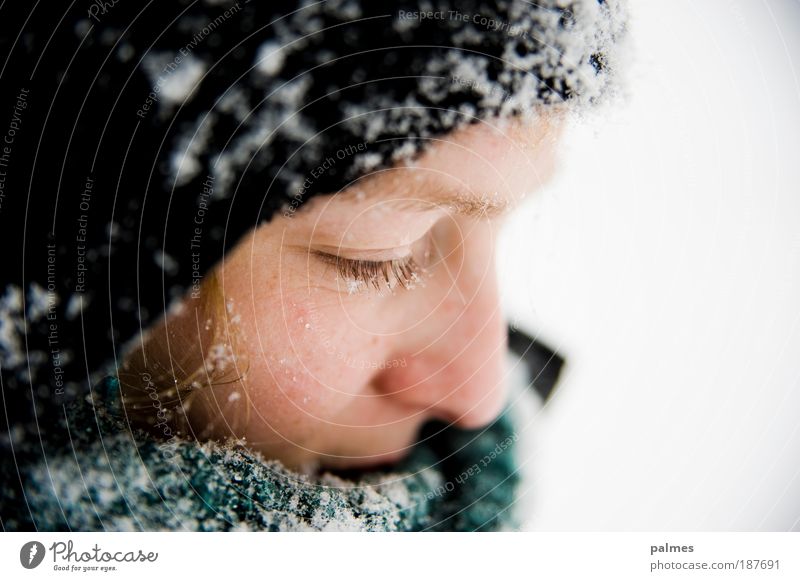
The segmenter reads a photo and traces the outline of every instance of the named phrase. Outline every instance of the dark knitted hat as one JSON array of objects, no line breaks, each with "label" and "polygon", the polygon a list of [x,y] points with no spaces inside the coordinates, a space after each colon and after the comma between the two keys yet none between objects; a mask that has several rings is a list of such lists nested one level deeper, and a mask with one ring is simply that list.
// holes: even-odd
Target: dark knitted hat
[{"label": "dark knitted hat", "polygon": [[0,10],[4,89],[0,120],[6,139],[0,154],[0,219],[5,262],[0,283],[0,362],[5,412],[11,423],[40,430],[60,413],[59,398],[77,396],[115,368],[127,343],[191,290],[243,235],[278,212],[292,213],[313,194],[338,192],[354,179],[419,154],[431,138],[489,117],[523,115],[540,105],[592,103],[607,93],[615,67],[614,45],[625,25],[619,3],[600,0],[391,1],[362,0],[174,1],[145,4],[99,0],[90,4],[51,3]]}]

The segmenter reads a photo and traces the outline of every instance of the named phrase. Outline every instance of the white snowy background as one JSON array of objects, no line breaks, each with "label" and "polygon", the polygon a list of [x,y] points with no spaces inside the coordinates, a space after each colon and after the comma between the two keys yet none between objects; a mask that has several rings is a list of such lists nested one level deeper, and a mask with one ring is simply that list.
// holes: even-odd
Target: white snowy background
[{"label": "white snowy background", "polygon": [[668,3],[632,2],[634,62],[629,81],[629,96],[623,106],[575,123],[564,139],[559,175],[508,223],[500,249],[500,272],[508,314],[568,358],[558,391],[526,431],[525,459],[533,470],[527,496],[531,503],[529,527],[541,530],[800,530],[800,79],[800,3],[796,0],[678,0]]}]

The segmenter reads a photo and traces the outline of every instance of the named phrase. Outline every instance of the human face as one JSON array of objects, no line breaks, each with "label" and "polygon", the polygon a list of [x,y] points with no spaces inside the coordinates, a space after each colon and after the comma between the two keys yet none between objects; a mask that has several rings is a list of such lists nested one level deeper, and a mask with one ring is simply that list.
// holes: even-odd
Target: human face
[{"label": "human face", "polygon": [[[228,254],[216,273],[226,305],[225,320],[211,323],[234,328],[237,380],[210,388],[189,407],[187,416],[194,432],[203,437],[244,437],[248,445],[293,467],[360,468],[396,461],[409,451],[422,424],[435,418],[464,428],[478,428],[494,420],[505,403],[506,324],[500,311],[495,273],[495,242],[501,218],[549,177],[553,163],[553,148],[560,124],[551,115],[526,122],[475,124],[439,139],[418,160],[373,173],[339,193],[314,197],[295,213],[285,213],[254,230]],[[195,314],[189,314],[184,330],[196,327]]]}]

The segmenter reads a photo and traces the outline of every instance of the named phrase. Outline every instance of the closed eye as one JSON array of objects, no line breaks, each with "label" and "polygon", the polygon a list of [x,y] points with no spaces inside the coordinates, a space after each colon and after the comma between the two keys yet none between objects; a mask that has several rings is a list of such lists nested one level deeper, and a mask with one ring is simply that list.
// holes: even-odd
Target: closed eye
[{"label": "closed eye", "polygon": [[384,288],[391,290],[399,284],[406,290],[411,290],[420,282],[423,269],[411,255],[401,258],[384,261],[376,261],[347,258],[314,250],[314,254],[323,261],[334,266],[337,270],[339,278],[343,281],[349,294],[353,294],[369,288],[380,290]]}]

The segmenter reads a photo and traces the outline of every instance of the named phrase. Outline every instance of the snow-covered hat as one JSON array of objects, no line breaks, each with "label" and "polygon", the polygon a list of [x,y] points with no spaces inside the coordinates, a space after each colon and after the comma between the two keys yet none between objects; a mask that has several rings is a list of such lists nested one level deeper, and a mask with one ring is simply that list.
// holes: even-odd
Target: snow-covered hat
[{"label": "snow-covered hat", "polygon": [[338,192],[356,178],[419,154],[433,137],[492,116],[523,115],[540,105],[593,103],[609,92],[617,62],[614,48],[625,29],[621,3],[609,0],[429,0],[384,2],[375,0],[267,1],[187,0],[147,4],[106,2],[70,6],[65,13],[52,5],[32,18],[4,18],[0,39],[9,58],[5,73],[18,79],[20,91],[5,96],[3,111],[15,111],[15,140],[6,168],[0,220],[6,259],[0,284],[0,362],[7,415],[26,423],[37,415],[40,429],[59,412],[58,397],[79,394],[115,369],[124,346],[180,299],[189,296],[205,275],[244,234],[279,212],[290,215],[313,194]]}]

